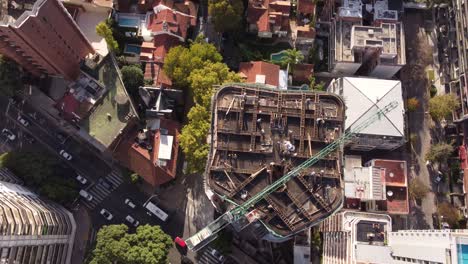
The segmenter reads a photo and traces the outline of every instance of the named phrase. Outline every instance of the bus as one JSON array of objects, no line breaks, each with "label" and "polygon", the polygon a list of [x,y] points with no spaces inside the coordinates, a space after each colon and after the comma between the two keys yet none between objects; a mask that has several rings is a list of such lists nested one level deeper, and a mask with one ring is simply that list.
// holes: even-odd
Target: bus
[{"label": "bus", "polygon": [[157,217],[161,220],[165,222],[167,220],[168,216],[168,214],[158,207],[153,203],[149,201],[149,202],[146,203],[145,206],[146,209]]}]

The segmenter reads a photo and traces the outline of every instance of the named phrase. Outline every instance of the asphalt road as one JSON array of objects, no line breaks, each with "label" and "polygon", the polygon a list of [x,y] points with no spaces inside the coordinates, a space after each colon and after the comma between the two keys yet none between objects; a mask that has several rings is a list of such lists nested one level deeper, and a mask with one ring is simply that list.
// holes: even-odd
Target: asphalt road
[{"label": "asphalt road", "polygon": [[[177,188],[168,190],[169,194],[163,192],[162,203],[157,205],[169,215],[168,221],[164,222],[146,210],[143,205],[150,197],[144,193],[136,186],[123,178],[120,168],[117,164],[111,168],[95,153],[72,137],[67,137],[64,141],[56,136],[57,133],[64,133],[59,125],[37,112],[27,103],[10,104],[8,98],[0,97],[0,111],[4,111],[6,118],[1,119],[0,128],[6,125],[14,133],[18,136],[27,133],[33,136],[38,144],[45,146],[51,153],[56,155],[77,172],[88,180],[87,184],[80,186],[94,197],[90,203],[78,196],[73,210],[84,207],[88,210],[91,220],[93,239],[100,227],[104,225],[126,223],[125,218],[129,214],[141,224],[158,225],[173,238],[177,236],[184,237],[184,228],[188,222],[198,221],[198,228],[212,220],[205,217],[212,215],[213,209],[209,203],[206,209],[197,210],[198,206],[206,196],[199,190],[199,198],[187,199],[187,189],[191,189],[195,185],[200,185],[198,180],[187,184],[179,181],[172,186]],[[103,208],[109,211],[114,217],[110,220],[105,219],[100,213]],[[74,157],[70,161],[65,159],[58,153],[63,149]],[[180,261],[180,253],[174,248],[175,254],[171,254],[171,261]],[[111,184],[110,190],[98,182],[101,177]],[[17,119],[19,115],[29,122],[28,126],[21,125]],[[137,207],[133,209],[124,203],[125,199],[130,199]],[[187,208],[199,213],[200,221],[192,213],[187,217]],[[152,201],[157,203],[158,197],[152,195]],[[20,144],[20,140],[11,143]],[[190,233],[195,232],[195,228]]]}]

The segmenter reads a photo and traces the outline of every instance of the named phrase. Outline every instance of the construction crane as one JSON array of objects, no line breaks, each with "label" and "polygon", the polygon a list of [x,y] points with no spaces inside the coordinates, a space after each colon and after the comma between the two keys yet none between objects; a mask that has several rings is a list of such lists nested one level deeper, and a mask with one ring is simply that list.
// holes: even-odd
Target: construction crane
[{"label": "construction crane", "polygon": [[339,138],[333,142],[329,144],[315,155],[310,158],[284,175],[273,183],[254,195],[244,203],[239,205],[230,200],[225,197],[221,197],[225,200],[234,204],[234,207],[209,224],[204,228],[186,240],[187,247],[191,250],[196,251],[202,248],[216,238],[216,234],[228,225],[242,218],[253,206],[266,197],[277,190],[280,187],[293,178],[301,174],[301,172],[317,163],[320,160],[326,157],[341,146],[346,142],[352,139],[352,137],[359,133],[382,118],[387,113],[398,107],[398,102],[394,101],[380,109],[376,106],[367,111],[360,119],[364,119],[362,122],[355,126],[353,126]]}]

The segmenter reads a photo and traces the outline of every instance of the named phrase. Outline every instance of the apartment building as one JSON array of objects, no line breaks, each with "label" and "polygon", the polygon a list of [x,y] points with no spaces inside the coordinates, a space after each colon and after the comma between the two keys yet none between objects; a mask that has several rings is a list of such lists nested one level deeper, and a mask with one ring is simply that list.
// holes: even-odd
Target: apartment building
[{"label": "apartment building", "polygon": [[382,212],[394,215],[407,215],[409,212],[406,161],[398,160],[391,160],[373,159],[362,166],[363,162],[361,156],[353,155],[345,155],[345,162],[344,176],[345,188],[345,208],[374,212]]},{"label": "apartment building", "polygon": [[405,132],[404,107],[401,83],[400,81],[366,78],[344,77],[345,78],[334,79],[327,88],[327,91],[337,94],[343,97],[347,105],[345,126],[347,130],[352,129],[357,124],[359,120],[363,120],[368,116],[392,102],[398,102],[397,108],[387,113],[380,119],[373,124],[367,127],[345,144],[352,150],[364,151],[368,151],[376,149],[385,150],[392,150],[402,146],[405,142]]},{"label": "apartment building", "polygon": [[457,264],[468,263],[468,230],[401,230],[392,232],[391,219],[388,215],[380,214],[374,214],[362,212],[343,211],[323,221],[320,228],[324,239],[322,264],[382,263],[392,264],[415,263],[440,264]]},{"label": "apartment building", "polygon": [[3,168],[0,173],[0,263],[24,263],[47,264],[67,264],[71,263],[71,259],[72,251],[76,229],[76,224],[71,213],[61,206],[52,202],[43,200],[37,195],[26,188],[18,184],[18,180],[7,170]]},{"label": "apartment building", "polygon": [[14,60],[28,71],[37,76],[45,75],[60,76],[72,80],[78,77],[80,72],[79,64],[82,59],[90,53],[94,53],[94,49],[86,37],[74,21],[68,12],[59,0],[23,0],[19,1],[11,0],[1,0],[0,23],[0,53]]},{"label": "apartment building", "polygon": [[394,10],[389,10],[388,0],[377,0],[370,4],[364,4],[359,0],[343,0],[341,6],[336,10],[336,14],[331,23],[329,47],[329,71],[339,76],[359,75],[364,76],[370,76],[380,78],[392,78],[406,63],[404,32],[403,25],[399,20],[398,12]]}]

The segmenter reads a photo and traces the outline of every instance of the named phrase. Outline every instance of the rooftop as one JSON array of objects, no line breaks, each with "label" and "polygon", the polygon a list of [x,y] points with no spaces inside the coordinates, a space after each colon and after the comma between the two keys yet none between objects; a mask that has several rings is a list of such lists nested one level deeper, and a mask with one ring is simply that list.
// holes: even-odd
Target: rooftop
[{"label": "rooftop", "polygon": [[332,91],[342,95],[347,105],[346,112],[346,129],[351,129],[360,118],[370,111],[369,110],[376,107],[380,109],[385,106],[394,101],[399,102],[396,109],[386,114],[380,119],[360,132],[360,134],[377,135],[385,136],[404,137],[405,133],[404,110],[401,81],[366,78],[346,77],[337,80],[330,85]]},{"label": "rooftop", "polygon": [[[330,142],[340,137],[343,129],[344,105],[340,98],[332,94],[303,91],[289,91],[285,92],[275,89],[267,89],[264,85],[237,84],[222,87],[215,96],[213,108],[212,138],[217,140],[213,142],[207,174],[207,185],[217,194],[225,196],[239,204],[260,191],[286,173],[293,167],[297,166],[322,149]],[[256,204],[254,209],[256,218],[261,220],[277,236],[286,237],[318,223],[338,209],[342,202],[341,175],[341,152],[337,150],[287,183],[286,185]]]},{"label": "rooftop", "polygon": [[258,83],[262,84],[271,85],[278,88],[279,82],[279,75],[280,67],[274,64],[262,61],[252,61],[250,62],[241,62],[239,66],[239,71],[240,75],[244,78],[247,83]]},{"label": "rooftop", "polygon": [[80,121],[80,126],[84,129],[93,137],[105,146],[110,146],[120,133],[127,125],[131,119],[137,115],[131,100],[128,95],[121,78],[120,70],[118,68],[114,56],[110,54],[105,57],[96,65],[94,69],[87,69],[88,73],[96,78],[108,91],[94,104],[89,115]]},{"label": "rooftop", "polygon": [[371,49],[377,56],[381,63],[387,64],[402,65],[406,63],[405,49],[403,31],[403,26],[398,20],[398,16],[397,11],[392,10],[388,10],[388,2],[384,0],[375,1],[374,5],[368,4],[366,9],[370,12],[374,14],[374,20],[370,26],[363,25],[362,10],[362,4],[360,0],[347,0],[339,10],[337,17],[335,20],[334,48],[335,52],[334,57],[336,61],[361,63],[369,58],[365,58],[364,53],[369,53]]},{"label": "rooftop", "polygon": [[131,170],[142,176],[145,181],[154,187],[170,181],[176,177],[178,150],[178,140],[180,125],[175,121],[167,119],[159,119],[147,129],[141,130],[133,129],[126,135],[124,140],[119,145],[117,149],[116,156],[123,164]]},{"label": "rooftop", "polygon": [[0,3],[0,24],[2,23],[6,23],[10,22],[11,23],[18,19],[24,12],[33,10],[34,5],[37,1],[39,6],[40,5],[42,1],[32,0],[1,0]]},{"label": "rooftop", "polygon": [[289,1],[262,0],[261,0],[250,0],[249,3],[247,13],[247,21],[251,24],[256,24],[259,32],[272,32],[276,26],[278,28],[282,31],[288,30],[289,22],[289,17],[291,2]]}]

